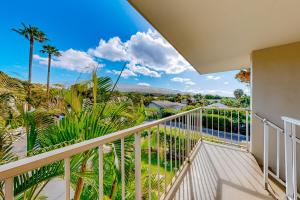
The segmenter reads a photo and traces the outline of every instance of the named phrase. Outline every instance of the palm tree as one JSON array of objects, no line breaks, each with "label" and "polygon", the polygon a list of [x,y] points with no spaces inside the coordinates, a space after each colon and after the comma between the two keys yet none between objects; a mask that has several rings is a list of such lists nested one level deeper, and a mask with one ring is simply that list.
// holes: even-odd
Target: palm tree
[{"label": "palm tree", "polygon": [[13,31],[18,33],[23,36],[28,40],[30,41],[29,61],[29,70],[28,81],[29,85],[28,92],[28,97],[30,100],[31,91],[30,84],[31,86],[32,76],[32,65],[33,55],[34,41],[37,41],[41,43],[47,40],[45,33],[43,32],[37,27],[29,25],[24,25],[26,24],[22,23],[22,28],[15,29],[15,28],[12,29]]},{"label": "palm tree", "polygon": [[51,63],[52,55],[56,56],[57,57],[61,56],[61,54],[57,48],[53,46],[49,45],[43,45],[43,49],[40,51],[43,53],[48,54],[48,66],[47,83],[47,99],[49,99],[49,93],[50,77],[50,73]]}]

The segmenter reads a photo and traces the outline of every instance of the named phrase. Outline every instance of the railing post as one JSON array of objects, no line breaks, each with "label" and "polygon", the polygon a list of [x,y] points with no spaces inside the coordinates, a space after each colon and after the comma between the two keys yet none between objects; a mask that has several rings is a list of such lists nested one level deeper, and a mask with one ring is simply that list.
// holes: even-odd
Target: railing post
[{"label": "railing post", "polygon": [[64,199],[69,200],[70,198],[70,158],[65,158],[64,161],[64,174],[65,182],[66,198]]},{"label": "railing post", "polygon": [[5,200],[13,200],[14,198],[13,183],[13,177],[6,179],[5,182]]},{"label": "railing post", "polygon": [[103,191],[103,183],[104,185],[103,178],[103,145],[100,145],[98,148],[98,158],[99,156],[98,165],[99,163],[98,170],[99,181],[98,190],[99,194],[98,197],[99,195],[99,200],[103,200],[104,196]]},{"label": "railing post", "polygon": [[286,185],[286,196],[288,199],[292,197],[293,197],[293,145],[291,135],[292,130],[291,129],[291,125],[290,123],[285,121],[284,124],[285,142],[285,159]]},{"label": "railing post", "polygon": [[297,200],[297,189],[298,191],[297,184],[297,154],[296,155],[297,150],[296,133],[296,129],[295,124],[292,124],[292,140],[293,146],[292,144],[293,158],[293,186],[294,192],[293,196],[294,200]]},{"label": "railing post", "polygon": [[264,177],[264,186],[266,190],[268,186],[268,158],[269,150],[268,152],[269,148],[269,127],[265,119],[264,120],[264,164],[263,169],[264,175],[263,179]]},{"label": "railing post", "polygon": [[136,194],[135,199],[137,200],[141,200],[142,198],[141,180],[141,137],[140,133],[135,133],[135,196]]}]

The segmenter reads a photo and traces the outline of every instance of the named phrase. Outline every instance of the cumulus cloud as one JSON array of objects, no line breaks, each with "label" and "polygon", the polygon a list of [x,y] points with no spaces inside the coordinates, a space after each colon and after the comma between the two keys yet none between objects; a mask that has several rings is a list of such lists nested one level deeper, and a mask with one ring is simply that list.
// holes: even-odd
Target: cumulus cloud
[{"label": "cumulus cloud", "polygon": [[153,70],[151,70],[148,68],[143,66],[137,65],[130,63],[128,64],[127,65],[128,69],[136,73],[141,74],[145,76],[156,77],[161,77],[161,74]]},{"label": "cumulus cloud", "polygon": [[[70,49],[66,51],[60,51],[61,55],[62,56],[53,58],[51,62],[52,66],[80,72],[89,72],[95,68],[96,67],[103,67],[103,65],[95,61],[92,57],[92,56],[85,52],[72,49]],[[40,63],[38,64],[47,65],[48,63],[48,58],[46,57],[42,57],[38,55],[34,55],[34,59],[38,61]]]},{"label": "cumulus cloud", "polygon": [[[137,76],[137,74],[136,74],[130,70],[126,69],[124,70],[123,71],[121,77],[126,78],[133,76]],[[118,75],[122,72],[121,71],[115,70],[109,70],[108,73],[112,73]]]},{"label": "cumulus cloud", "polygon": [[98,45],[95,49],[89,49],[88,52],[91,55],[97,57],[106,59],[112,61],[127,61],[128,59],[126,55],[128,55],[127,54],[124,43],[123,44],[119,37],[113,37],[106,42],[105,40],[101,39]]},{"label": "cumulus cloud", "polygon": [[137,84],[141,86],[145,86],[149,87],[150,85],[150,84],[143,82]]},{"label": "cumulus cloud", "polygon": [[195,83],[189,78],[175,77],[171,79],[171,81],[176,82],[185,83],[183,84],[190,85],[195,85]]},{"label": "cumulus cloud", "polygon": [[156,31],[150,29],[146,32],[138,32],[132,36],[128,41],[122,42],[119,37],[115,37],[108,40],[109,41],[100,40],[99,44],[96,48],[88,50],[88,53],[93,56],[105,59],[112,61],[127,61],[133,72],[139,73],[148,76],[156,77],[160,77],[159,72],[163,72],[169,74],[178,74],[184,71],[189,70],[194,70],[190,64]]},{"label": "cumulus cloud", "polygon": [[227,81],[223,83],[226,85],[228,85],[230,83]]},{"label": "cumulus cloud", "polygon": [[212,80],[218,80],[222,78],[219,76],[209,75],[205,77],[207,77],[207,79]]}]

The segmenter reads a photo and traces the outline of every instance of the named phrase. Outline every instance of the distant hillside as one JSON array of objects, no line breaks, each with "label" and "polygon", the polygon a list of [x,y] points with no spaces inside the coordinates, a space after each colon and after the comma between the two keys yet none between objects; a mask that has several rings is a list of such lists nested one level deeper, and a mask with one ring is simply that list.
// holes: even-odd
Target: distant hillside
[{"label": "distant hillside", "polygon": [[168,89],[162,88],[153,87],[149,86],[131,85],[132,84],[120,84],[117,86],[117,90],[121,92],[135,92],[147,94],[166,94],[164,95],[176,94],[180,93],[183,94],[187,94],[187,93],[177,90]]},{"label": "distant hillside", "polygon": [[25,91],[26,83],[27,82],[18,79],[16,78],[11,77],[5,73],[1,71],[0,72],[0,94],[7,93],[11,93],[16,95],[17,96],[25,96],[26,94],[26,89]]},{"label": "distant hillside", "polygon": [[[5,104],[1,106],[7,106],[6,104],[10,102],[11,102],[13,98],[14,100],[18,106],[22,106],[26,100],[28,91],[28,83],[25,81],[15,78],[12,77],[1,71],[0,72],[0,96],[2,99],[5,97],[7,102],[1,102]],[[45,84],[41,84],[33,83],[31,86],[31,100],[32,100],[31,104],[35,106],[37,106],[45,102],[46,96],[46,86]]]}]

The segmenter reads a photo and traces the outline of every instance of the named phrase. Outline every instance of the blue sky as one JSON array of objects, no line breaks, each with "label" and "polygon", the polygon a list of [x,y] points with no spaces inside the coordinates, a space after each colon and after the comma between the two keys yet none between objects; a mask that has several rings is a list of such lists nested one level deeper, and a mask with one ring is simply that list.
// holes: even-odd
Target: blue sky
[{"label": "blue sky", "polygon": [[[55,46],[61,50],[62,56],[53,60],[51,83],[73,84],[77,81],[90,78],[90,71],[98,66],[98,76],[110,76],[115,79],[125,62],[127,66],[120,81],[121,84],[136,84],[194,92],[218,94],[225,96],[231,96],[234,89],[241,88],[248,92],[248,87],[234,79],[235,71],[202,75],[195,71],[185,59],[176,52],[174,48],[165,41],[155,29],[124,0],[113,0],[107,1],[95,0],[83,1],[85,0],[63,1],[54,0],[50,1],[41,1],[33,0],[29,2],[20,0],[0,1],[0,70],[18,78],[27,79],[28,74],[28,56],[29,42],[17,34],[11,31],[11,28],[19,28],[22,22],[36,26],[46,33],[50,40],[50,44]],[[36,43],[33,70],[33,82],[46,83],[47,63],[46,56],[39,53],[42,45]]]}]

